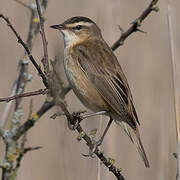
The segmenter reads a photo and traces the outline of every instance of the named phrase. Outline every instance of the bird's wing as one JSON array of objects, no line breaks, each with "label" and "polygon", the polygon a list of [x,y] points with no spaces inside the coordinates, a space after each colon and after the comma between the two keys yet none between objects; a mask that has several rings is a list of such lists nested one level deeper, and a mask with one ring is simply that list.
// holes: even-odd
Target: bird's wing
[{"label": "bird's wing", "polygon": [[[134,129],[136,129],[136,122],[140,123],[139,122],[138,119],[132,100],[132,96],[125,76],[115,56],[112,51],[107,44],[103,41],[99,41],[97,42],[92,44],[88,43],[88,47],[84,45],[77,45],[75,49],[75,50],[78,55],[78,62],[83,70],[87,77],[92,83],[98,91],[103,97],[111,107],[114,111],[120,115],[125,112],[130,115],[129,122],[126,122]],[[93,49],[98,49],[94,52]]]}]

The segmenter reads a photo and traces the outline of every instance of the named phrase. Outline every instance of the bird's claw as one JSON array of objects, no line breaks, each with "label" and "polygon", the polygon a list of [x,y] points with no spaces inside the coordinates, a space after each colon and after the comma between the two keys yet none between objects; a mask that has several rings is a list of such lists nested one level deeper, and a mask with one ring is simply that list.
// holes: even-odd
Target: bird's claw
[{"label": "bird's claw", "polygon": [[68,125],[69,129],[74,130],[78,127],[79,124],[82,120],[81,114],[87,112],[85,110],[83,111],[73,112],[72,114],[74,122],[73,120],[73,124],[71,121],[68,121]]},{"label": "bird's claw", "polygon": [[77,117],[77,118],[81,116],[79,115],[86,113],[88,111],[84,110],[80,110],[82,111],[73,112],[72,116]]},{"label": "bird's claw", "polygon": [[69,121],[68,122],[68,126],[70,130],[74,130],[78,127],[79,123],[79,121],[77,119],[76,121],[72,123]]}]

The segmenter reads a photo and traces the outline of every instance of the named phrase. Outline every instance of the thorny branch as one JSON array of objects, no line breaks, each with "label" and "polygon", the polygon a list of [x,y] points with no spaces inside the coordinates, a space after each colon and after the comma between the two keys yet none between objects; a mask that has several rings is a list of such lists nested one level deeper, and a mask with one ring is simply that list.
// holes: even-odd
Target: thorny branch
[{"label": "thorny branch", "polygon": [[[64,94],[62,94],[58,96],[62,98],[57,101],[54,98],[55,102],[51,99],[47,99],[39,110],[30,117],[24,124],[20,125],[18,129],[12,137],[12,141],[16,141],[22,136],[39,120],[42,115],[55,105],[61,106],[60,107],[70,123],[70,124],[75,125],[78,120],[79,122],[81,117],[73,116],[73,114],[69,113],[68,109],[64,103],[61,99],[64,99],[66,94],[68,93],[70,89],[69,87],[65,87],[62,92]],[[4,15],[0,14],[0,18],[3,18],[6,22],[17,38],[19,43],[23,46],[28,55],[28,56],[38,72],[42,78],[43,82],[47,89],[51,88],[48,83],[48,77],[46,73],[49,72],[48,54],[47,49],[47,43],[44,31],[43,20],[38,2],[38,0],[36,0],[36,3],[40,21],[42,39],[43,43],[44,55],[45,60],[44,63],[47,66],[44,66],[45,70],[45,75],[43,72],[36,62],[27,46],[20,37],[9,21],[8,18],[4,17]],[[159,0],[152,0],[152,1],[146,10],[134,21],[132,25],[127,31],[122,33],[121,37],[113,44],[112,48],[113,52],[115,50],[120,46],[121,46],[128,36],[132,34],[133,32],[140,31],[138,28],[141,24],[144,19],[153,11],[157,11],[158,9],[156,5],[158,1]],[[124,178],[121,174],[119,169],[114,166],[111,160],[106,158],[100,150],[99,150],[97,146],[94,152],[97,156],[110,171],[115,175],[118,180],[123,180]],[[89,148],[93,146],[93,142],[91,138],[85,133],[80,124],[78,124],[76,128],[75,128],[81,136],[81,138],[85,140]],[[51,94],[52,96],[53,98],[53,94]]]},{"label": "thorny branch", "polygon": [[[18,167],[14,169],[14,165],[13,165],[16,158],[18,158],[18,155],[22,148],[23,147],[19,147],[19,141],[14,141],[12,137],[19,127],[21,122],[22,112],[23,112],[22,108],[21,101],[22,98],[17,98],[19,99],[16,99],[15,107],[13,113],[13,117],[11,121],[11,126],[8,130],[4,130],[3,128],[6,122],[9,112],[10,108],[12,104],[11,102],[7,103],[4,110],[0,125],[0,134],[2,137],[5,143],[6,147],[5,155],[1,162],[0,161],[0,165],[2,169],[2,180],[11,180],[16,178],[16,175],[18,171]],[[28,71],[28,66],[29,62],[28,58],[28,54],[25,50],[23,57],[23,58],[20,59],[18,69],[19,70],[17,78],[14,83],[13,87],[11,91],[11,96],[22,94],[24,91],[27,83],[31,80],[32,76]],[[39,25],[37,17],[37,12],[35,7],[33,3],[31,4],[21,3],[21,1],[19,0],[14,0],[17,2],[30,10],[31,15],[30,16],[29,31],[27,36],[26,45],[29,50],[29,52],[32,50],[33,42],[36,36],[39,31]],[[43,8],[43,15],[45,11],[47,6],[47,0],[42,0],[41,4]]]},{"label": "thorny branch", "polygon": [[122,34],[118,40],[113,44],[111,48],[112,48],[113,51],[115,51],[118,47],[123,45],[125,40],[126,40],[126,38],[130,36],[133,33],[138,31],[142,31],[138,29],[141,25],[141,24],[146,17],[153,11],[157,12],[159,9],[156,5],[158,1],[159,0],[152,0],[148,7],[144,10],[142,14],[134,21],[128,30],[124,32],[122,30]]},{"label": "thorny branch", "polygon": [[[118,168],[113,165],[114,163],[115,162],[111,161],[111,158],[106,158],[102,152],[100,151],[98,147],[97,146],[95,150],[94,151],[94,152],[96,155],[101,161],[109,170],[109,171],[113,173],[118,180],[124,180],[126,179],[122,176],[121,172],[121,169]],[[82,138],[86,141],[86,143],[89,148],[93,146],[94,146],[94,145],[91,138],[86,134],[80,125],[79,123],[76,129],[81,136],[82,134]]]},{"label": "thorny branch", "polygon": [[[80,119],[76,119],[77,117],[70,113],[67,108],[63,101],[58,98],[57,100],[57,94],[51,90],[51,94],[54,99],[56,105],[58,105],[64,113],[67,119],[69,124],[70,124],[69,129],[71,125],[72,126],[76,126],[76,123],[78,123],[77,127],[75,128],[79,133],[80,135],[83,134],[82,138],[86,141],[86,143],[88,146],[90,148],[94,146],[93,142],[89,136],[84,132],[80,124],[81,119],[81,116]],[[124,180],[124,177],[122,176],[120,171],[109,161],[107,159],[100,151],[96,146],[95,153],[100,160],[102,161],[105,166],[109,168],[109,172],[110,171],[116,176],[118,180]],[[48,63],[48,59],[47,45],[46,38],[45,36],[43,23],[44,23],[41,15],[41,11],[38,2],[38,0],[36,0],[38,14],[39,14],[40,21],[41,27],[41,33],[43,42],[44,52],[44,57],[47,58],[46,60],[45,58],[45,63]],[[47,68],[49,67],[49,64],[46,64]],[[51,85],[48,87],[51,89]],[[76,121],[80,120],[79,122]],[[49,73],[49,71],[46,72]],[[48,68],[47,70],[49,70]]]},{"label": "thorny branch", "polygon": [[47,80],[45,76],[45,75],[41,69],[41,68],[37,63],[33,56],[32,56],[30,51],[28,47],[24,41],[22,40],[20,36],[16,31],[10,22],[9,19],[4,16],[5,15],[0,14],[0,18],[4,19],[5,20],[7,24],[15,35],[18,40],[18,44],[19,43],[23,46],[25,50],[28,55],[29,58],[38,72],[41,77],[43,82],[46,87],[48,87]]}]

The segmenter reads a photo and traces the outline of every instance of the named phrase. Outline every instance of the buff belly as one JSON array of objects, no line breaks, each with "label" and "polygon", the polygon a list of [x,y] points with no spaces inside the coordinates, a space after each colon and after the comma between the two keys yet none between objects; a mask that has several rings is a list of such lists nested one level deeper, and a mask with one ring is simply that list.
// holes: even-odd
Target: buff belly
[{"label": "buff belly", "polygon": [[85,106],[89,109],[95,112],[96,112],[104,110],[108,110],[108,106],[104,99],[102,97],[95,88],[94,86],[86,76],[77,62],[73,59],[71,57],[66,57],[64,60],[64,66],[66,75],[71,87],[76,95]]}]

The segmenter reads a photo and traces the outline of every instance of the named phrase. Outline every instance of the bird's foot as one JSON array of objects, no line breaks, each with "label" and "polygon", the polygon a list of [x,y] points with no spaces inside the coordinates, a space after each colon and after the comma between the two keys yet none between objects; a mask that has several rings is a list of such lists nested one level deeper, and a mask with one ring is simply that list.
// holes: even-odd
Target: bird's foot
[{"label": "bird's foot", "polygon": [[73,121],[73,122],[69,120],[68,123],[68,125],[69,129],[74,130],[78,127],[79,124],[83,119],[81,115],[82,114],[86,112],[85,110],[81,111],[83,110],[75,112],[72,113]]},{"label": "bird's foot", "polygon": [[81,111],[73,112],[72,116],[73,115],[74,117],[78,117],[82,115],[80,114],[83,114],[87,112],[86,110],[79,110]]}]

